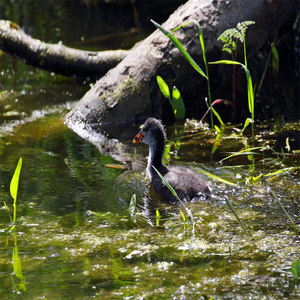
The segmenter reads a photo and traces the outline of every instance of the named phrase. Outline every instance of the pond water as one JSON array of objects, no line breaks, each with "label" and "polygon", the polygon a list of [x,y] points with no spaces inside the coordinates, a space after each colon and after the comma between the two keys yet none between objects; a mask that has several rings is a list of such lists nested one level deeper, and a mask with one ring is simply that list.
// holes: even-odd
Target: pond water
[{"label": "pond water", "polygon": [[[34,69],[3,53],[1,60],[0,126],[0,299],[7,299],[124,299],[295,299],[300,297],[299,285],[291,271],[293,262],[300,258],[299,217],[300,182],[299,171],[299,122],[282,124],[279,128],[270,124],[257,125],[255,146],[269,146],[264,151],[257,149],[252,157],[241,155],[219,162],[224,158],[252,143],[249,135],[243,137],[233,128],[228,128],[222,136],[195,122],[187,122],[184,126],[168,127],[168,149],[164,156],[166,164],[189,166],[206,179],[212,190],[212,197],[208,201],[188,204],[195,221],[195,231],[189,218],[184,221],[180,209],[185,213],[183,207],[160,202],[149,186],[144,171],[147,149],[145,145],[132,145],[131,141],[139,128],[118,128],[120,140],[126,147],[129,157],[142,158],[137,169],[122,169],[112,155],[102,155],[97,148],[74,133],[64,125],[63,118],[73,105],[89,88],[89,83]],[[20,156],[23,160],[17,204],[17,223],[13,233],[6,232],[12,222],[3,202],[13,211],[13,201],[9,193],[12,176]],[[44,31],[52,27],[47,22],[42,27],[43,12],[37,20],[25,24],[34,31],[38,27],[45,36],[56,39]],[[128,209],[131,198],[135,193],[137,201],[135,213],[131,214]],[[77,32],[84,37],[89,32],[69,29],[68,42],[77,41],[70,32]],[[207,175],[205,171],[237,185],[225,184]],[[230,203],[244,226],[245,231],[227,204]],[[55,32],[66,31],[61,22]],[[127,37],[117,45],[131,43]],[[100,37],[99,48],[104,48],[103,41]],[[27,10],[18,8],[24,17]],[[269,175],[254,180],[259,174]],[[46,10],[34,5],[28,7]],[[160,220],[155,216],[158,209]],[[291,150],[285,149],[289,143]]]}]

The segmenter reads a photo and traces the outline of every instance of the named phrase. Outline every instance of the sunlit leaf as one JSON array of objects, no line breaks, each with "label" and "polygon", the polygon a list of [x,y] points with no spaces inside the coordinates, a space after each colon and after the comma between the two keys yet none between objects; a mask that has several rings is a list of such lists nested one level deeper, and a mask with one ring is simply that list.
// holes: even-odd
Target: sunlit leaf
[{"label": "sunlit leaf", "polygon": [[245,65],[241,63],[236,61],[226,60],[219,60],[221,61],[209,62],[209,64],[225,64],[234,65],[238,65],[242,66],[245,72],[247,80],[248,99],[248,103],[249,111],[251,114],[254,112],[254,94],[252,80],[250,73],[248,69]]},{"label": "sunlit leaf", "polygon": [[185,118],[185,106],[182,98],[180,93],[178,89],[174,86],[172,90],[172,97],[171,104],[172,102],[172,107],[176,120]]},{"label": "sunlit leaf", "polygon": [[206,171],[201,169],[200,171],[199,169],[199,172],[213,179],[226,184],[234,186],[238,186],[237,184],[233,183],[222,178],[218,176]]},{"label": "sunlit leaf", "polygon": [[185,223],[186,219],[184,214],[181,209],[179,209],[184,223]]},{"label": "sunlit leaf", "polygon": [[157,82],[159,86],[160,90],[165,98],[169,99],[170,101],[170,93],[168,85],[166,83],[161,76],[157,76],[157,78],[156,76]]},{"label": "sunlit leaf", "polygon": [[161,217],[158,209],[156,209],[156,226],[159,226],[159,224]]},{"label": "sunlit leaf", "polygon": [[246,118],[243,128],[241,132],[242,133],[243,133],[250,123],[251,121],[252,123],[252,119],[248,118]]},{"label": "sunlit leaf", "polygon": [[22,166],[22,158],[19,159],[19,160],[13,176],[10,185],[10,193],[13,199],[16,200],[17,198],[18,189],[19,181],[20,174]]},{"label": "sunlit leaf", "polygon": [[129,207],[129,213],[130,211],[131,216],[134,216],[136,207],[136,196],[134,193],[133,195],[130,202]]},{"label": "sunlit leaf", "polygon": [[225,127],[225,125],[221,117],[213,107],[211,107],[211,111],[212,110],[214,114],[217,118],[222,126]]},{"label": "sunlit leaf", "polygon": [[241,150],[224,158],[221,160],[220,160],[221,162],[230,158],[241,155],[249,155],[258,154],[256,153],[251,151],[260,149],[263,150],[266,148],[264,147],[251,147],[253,148],[249,148]]}]

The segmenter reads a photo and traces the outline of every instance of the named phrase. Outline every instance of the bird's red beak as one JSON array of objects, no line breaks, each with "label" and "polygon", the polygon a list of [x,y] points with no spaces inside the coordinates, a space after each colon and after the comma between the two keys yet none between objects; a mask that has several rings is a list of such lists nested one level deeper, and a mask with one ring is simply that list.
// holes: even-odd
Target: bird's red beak
[{"label": "bird's red beak", "polygon": [[143,136],[141,132],[139,132],[135,137],[132,142],[135,143],[141,142],[143,138]]}]

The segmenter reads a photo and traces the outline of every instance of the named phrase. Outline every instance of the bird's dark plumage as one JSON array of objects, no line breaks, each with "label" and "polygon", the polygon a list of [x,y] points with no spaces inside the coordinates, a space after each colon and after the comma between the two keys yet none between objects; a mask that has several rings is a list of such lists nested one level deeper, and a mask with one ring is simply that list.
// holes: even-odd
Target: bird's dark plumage
[{"label": "bird's dark plumage", "polygon": [[149,155],[147,169],[147,174],[156,192],[168,201],[176,201],[176,199],[161,179],[155,170],[152,166],[156,168],[173,188],[176,192],[180,199],[189,201],[202,196],[210,196],[210,191],[205,181],[199,177],[190,169],[183,167],[167,167],[162,163],[162,159],[166,138],[166,134],[163,126],[161,122],[154,118],[148,118],[140,131],[133,140],[133,143],[142,142],[149,146]]}]

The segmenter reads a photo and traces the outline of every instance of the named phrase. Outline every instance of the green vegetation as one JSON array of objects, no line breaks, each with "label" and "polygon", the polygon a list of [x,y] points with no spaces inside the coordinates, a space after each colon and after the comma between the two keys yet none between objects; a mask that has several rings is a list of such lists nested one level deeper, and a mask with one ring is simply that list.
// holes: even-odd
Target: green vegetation
[{"label": "green vegetation", "polygon": [[[12,256],[13,274],[19,279],[19,283],[15,282],[14,276],[11,276],[12,281],[15,291],[26,291],[26,287],[25,278],[22,272],[21,260],[19,256],[19,252],[17,242],[16,226],[17,216],[17,199],[19,184],[19,180],[22,167],[22,157],[19,160],[13,176],[10,183],[10,194],[14,201],[13,206],[13,219],[11,216],[9,206],[4,202],[5,207],[8,212],[10,220],[12,224],[8,231],[10,233],[11,233],[14,239],[14,247],[12,252]],[[7,242],[8,244],[8,239]]]},{"label": "green vegetation", "polygon": [[177,121],[180,120],[184,120],[185,116],[185,108],[183,100],[179,91],[175,86],[173,86],[172,91],[172,96],[171,94],[168,86],[164,80],[159,76],[157,76],[157,82],[162,93],[164,97],[168,99],[172,108],[175,117]]},{"label": "green vegetation", "polygon": [[[214,132],[205,125],[192,120],[173,126],[172,141],[168,141],[169,154],[163,156],[167,163],[188,165],[206,176],[213,193],[211,200],[185,204],[192,212],[196,228],[192,229],[191,219],[182,206],[167,205],[153,197],[143,171],[125,172],[104,166],[115,162],[112,157],[100,154],[97,148],[64,127],[61,117],[70,106],[69,102],[80,98],[88,87],[77,80],[64,78],[27,67],[21,62],[2,54],[3,73],[1,81],[4,92],[0,96],[0,112],[3,122],[0,134],[0,199],[8,205],[0,211],[1,242],[0,253],[0,299],[68,299],[85,298],[108,299],[122,298],[159,299],[217,299],[225,295],[234,298],[298,299],[300,270],[298,233],[293,226],[299,230],[298,212],[299,186],[298,152],[295,148],[295,137],[299,132],[299,122],[281,124],[273,131],[268,124],[255,123],[256,139],[254,147],[248,134],[251,116],[241,125],[231,126],[222,120],[223,116],[219,110],[220,120],[216,115],[218,103],[226,103],[226,99],[217,99],[210,105],[207,97],[208,112],[214,114]],[[26,164],[22,167],[15,211],[9,193],[10,178],[20,156]],[[5,12],[11,9],[29,26],[33,11],[46,4],[30,5],[27,10],[21,9],[24,3],[19,7],[13,3],[2,6]],[[39,22],[34,21],[39,26],[32,26],[35,35],[42,34],[43,39],[55,41],[55,37],[47,35],[48,27],[42,14],[37,13]],[[48,20],[55,20],[55,33],[64,33],[69,25],[63,14],[57,14],[58,18],[53,17]],[[246,235],[233,212],[227,208],[229,202],[233,206],[250,236]],[[130,138],[128,128],[123,125],[119,132],[125,140]],[[273,48],[270,58],[276,76],[276,54]],[[18,127],[9,127],[15,120],[20,121]],[[57,19],[62,19],[66,27],[59,26]],[[37,119],[30,118],[33,110]],[[64,40],[63,36],[57,36],[58,40]],[[129,83],[128,92],[133,91]],[[128,160],[134,155],[130,151]],[[69,14],[70,7],[64,6]],[[54,11],[61,12],[59,6]]]},{"label": "green vegetation", "polygon": [[[153,20],[150,21],[168,37],[184,56],[188,61],[193,68],[202,76],[207,80],[208,92],[209,103],[210,107],[212,105],[211,96],[210,84],[209,77],[207,61],[206,57],[204,41],[203,37],[203,33],[200,25],[196,20],[192,20],[176,28],[170,32],[165,29],[159,24],[157,23]],[[191,22],[195,23],[198,29],[199,33],[200,42],[202,50],[203,59],[205,66],[205,73],[201,68],[184,48],[180,42],[176,38],[172,33],[173,33],[183,28],[187,25],[191,23]],[[211,127],[213,128],[214,126],[212,114],[212,110],[210,111],[211,117]]]},{"label": "green vegetation", "polygon": [[300,276],[300,260],[298,259],[294,261],[292,267],[291,271],[294,277],[296,284],[299,280]]},{"label": "green vegetation", "polygon": [[19,159],[19,160],[13,176],[11,180],[10,187],[10,194],[14,201],[13,204],[13,219],[11,216],[10,210],[8,205],[4,202],[5,207],[9,215],[12,225],[9,230],[10,231],[12,232],[15,229],[17,217],[17,197],[18,193],[19,181],[22,165],[22,158]]},{"label": "green vegetation", "polygon": [[[222,126],[226,127],[221,117],[214,108],[213,106],[220,103],[230,103],[234,110],[236,108],[235,99],[235,66],[240,65],[245,71],[247,82],[248,104],[249,111],[251,115],[251,119],[246,117],[242,133],[246,128],[251,122],[252,134],[252,139],[254,144],[254,93],[251,75],[247,66],[246,43],[245,34],[246,36],[246,31],[249,25],[254,24],[252,21],[246,21],[238,24],[236,28],[226,30],[219,38],[224,44],[223,50],[231,54],[234,60],[225,60],[214,62],[207,62],[203,34],[200,24],[196,20],[192,20],[174,29],[170,32],[165,29],[155,21],[151,20],[152,23],[167,36],[180,51],[196,71],[207,80],[209,105],[208,111],[205,113],[204,118],[209,111],[211,115],[211,127],[214,127],[212,112],[216,116]],[[234,66],[233,87],[233,102],[223,99],[219,99],[212,102],[210,82],[209,79],[208,64],[230,64]],[[205,73],[184,48],[182,44],[175,37],[172,33],[176,32],[178,30],[183,28],[190,23],[196,24],[199,34],[200,43],[202,50],[203,60],[205,67]],[[236,61],[236,52],[237,48],[236,45],[238,39],[243,43],[244,49],[244,64]],[[161,90],[164,96],[170,100],[170,94],[159,78],[160,83],[159,84]]]}]

